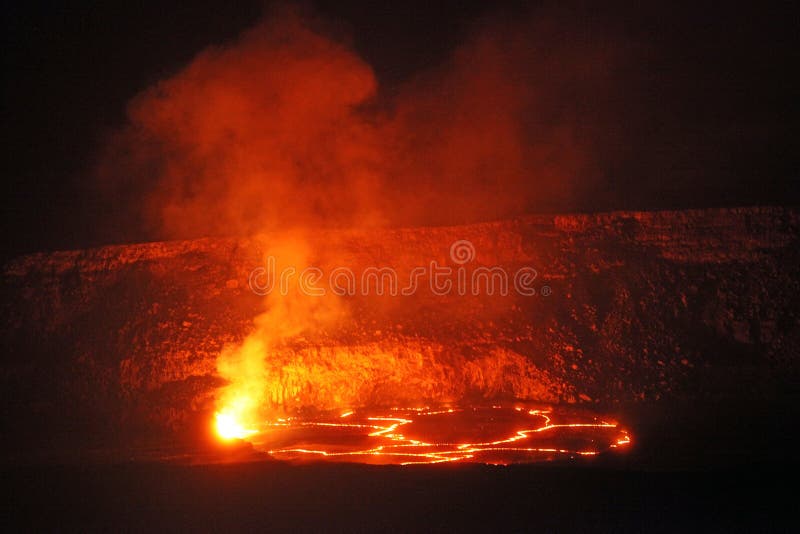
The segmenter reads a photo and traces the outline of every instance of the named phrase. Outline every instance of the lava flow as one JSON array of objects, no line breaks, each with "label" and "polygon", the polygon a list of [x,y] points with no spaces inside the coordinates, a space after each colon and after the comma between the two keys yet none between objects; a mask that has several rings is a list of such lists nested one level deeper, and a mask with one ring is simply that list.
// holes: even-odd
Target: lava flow
[{"label": "lava flow", "polygon": [[430,464],[448,462],[462,462],[496,464],[526,463],[564,458],[592,456],[629,445],[632,441],[629,433],[615,422],[603,420],[586,412],[501,406],[458,408],[393,408],[385,411],[351,410],[336,416],[309,418],[289,417],[266,423],[248,438],[256,449],[267,452],[276,459],[295,461],[315,460],[377,464]]}]

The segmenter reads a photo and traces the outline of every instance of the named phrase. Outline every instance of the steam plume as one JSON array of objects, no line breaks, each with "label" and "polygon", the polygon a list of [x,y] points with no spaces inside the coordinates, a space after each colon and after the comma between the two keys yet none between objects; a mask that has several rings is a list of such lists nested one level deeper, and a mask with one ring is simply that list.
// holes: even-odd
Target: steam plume
[{"label": "steam plume", "polygon": [[142,92],[129,106],[130,124],[113,139],[99,168],[105,184],[140,192],[134,203],[143,206],[141,215],[156,239],[247,233],[295,227],[445,224],[498,218],[562,204],[591,185],[599,151],[597,139],[614,139],[614,130],[599,133],[597,125],[607,123],[610,89],[609,68],[619,55],[609,41],[586,39],[584,28],[569,33],[556,15],[512,19],[499,17],[483,22],[440,68],[419,74],[399,87],[380,88],[372,68],[347,45],[329,35],[320,20],[291,8],[272,12],[232,43],[203,50],[182,71]]}]

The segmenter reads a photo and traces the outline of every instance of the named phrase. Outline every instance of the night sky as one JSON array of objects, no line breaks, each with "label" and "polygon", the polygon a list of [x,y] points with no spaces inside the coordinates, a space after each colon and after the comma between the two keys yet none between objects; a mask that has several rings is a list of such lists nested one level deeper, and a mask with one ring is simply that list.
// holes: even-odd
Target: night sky
[{"label": "night sky", "polygon": [[[597,211],[617,209],[653,209],[765,204],[796,205],[800,199],[798,188],[797,106],[798,20],[789,3],[759,3],[745,9],[722,3],[670,2],[644,8],[618,3],[584,3],[569,8],[576,25],[562,39],[573,39],[585,28],[605,28],[637,54],[614,74],[621,113],[631,141],[620,156],[600,163],[603,179],[594,184],[588,194],[565,201],[530,204],[534,211]],[[127,102],[147,87],[175,73],[205,47],[230,41],[261,17],[263,2],[182,2],[109,3],[83,2],[16,2],[5,6],[3,21],[3,122],[5,133],[3,164],[3,253],[5,258],[25,252],[85,247],[108,243],[136,241],[152,237],[137,226],[107,225],[108,199],[97,193],[92,171],[106,138],[125,125]],[[388,92],[421,71],[436,68],[482,18],[539,9],[521,2],[403,2],[391,5],[378,2],[318,1],[311,4],[374,70],[382,89]]]}]

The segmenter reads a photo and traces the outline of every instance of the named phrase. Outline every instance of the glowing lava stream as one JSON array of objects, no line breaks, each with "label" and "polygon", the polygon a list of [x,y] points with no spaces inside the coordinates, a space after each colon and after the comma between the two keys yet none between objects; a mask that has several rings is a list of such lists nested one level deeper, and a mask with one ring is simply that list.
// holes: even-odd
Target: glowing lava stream
[{"label": "glowing lava stream", "polygon": [[[258,449],[267,452],[275,458],[295,461],[313,459],[380,464],[426,464],[461,461],[498,464],[521,463],[564,457],[594,456],[602,452],[623,447],[631,443],[630,434],[616,423],[600,420],[584,412],[556,413],[551,409],[526,409],[495,406],[489,408],[432,409],[428,408],[393,408],[387,413],[372,414],[351,410],[334,417],[311,420],[288,418],[267,423],[260,431],[252,431],[245,437]],[[452,441],[453,434],[465,434],[487,439]],[[240,432],[235,427],[230,435]]]}]

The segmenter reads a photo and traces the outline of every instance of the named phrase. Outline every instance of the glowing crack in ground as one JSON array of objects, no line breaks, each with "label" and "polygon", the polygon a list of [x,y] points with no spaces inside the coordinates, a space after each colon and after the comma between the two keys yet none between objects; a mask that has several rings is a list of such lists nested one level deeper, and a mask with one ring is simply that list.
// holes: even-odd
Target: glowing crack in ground
[{"label": "glowing crack in ground", "polygon": [[394,408],[382,411],[372,410],[347,410],[340,414],[308,418],[292,417],[269,422],[259,432],[248,439],[256,449],[267,452],[276,459],[292,461],[315,460],[377,464],[426,464],[450,462],[464,462],[498,464],[527,463],[561,458],[594,456],[604,452],[627,447],[631,442],[630,433],[615,422],[584,411],[562,409],[492,406],[460,408]]}]

